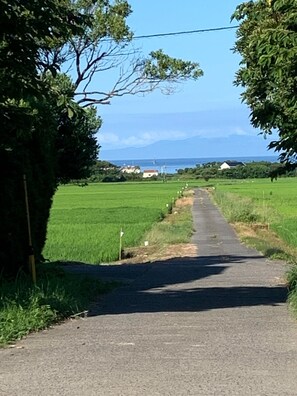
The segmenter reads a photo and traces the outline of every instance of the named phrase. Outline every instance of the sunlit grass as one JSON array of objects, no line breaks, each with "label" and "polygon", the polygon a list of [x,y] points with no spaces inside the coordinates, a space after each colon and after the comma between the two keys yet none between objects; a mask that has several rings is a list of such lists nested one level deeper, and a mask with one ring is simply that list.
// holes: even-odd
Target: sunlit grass
[{"label": "sunlit grass", "polygon": [[[297,247],[297,182],[296,178],[282,178],[272,182],[268,179],[249,180],[239,181],[227,184],[219,183],[215,186],[218,193],[227,193],[235,196],[232,202],[236,205],[237,200],[239,204],[244,199],[248,199],[247,207],[250,206],[249,211],[257,214],[258,218],[257,220],[267,224],[285,241],[292,247]],[[241,205],[242,209],[246,211],[245,205]],[[229,201],[227,198],[225,201]]]},{"label": "sunlit grass", "polygon": [[281,259],[292,265],[287,273],[287,279],[289,291],[288,303],[293,313],[297,316],[297,198],[297,182],[296,178],[282,178],[272,183],[270,180],[252,180],[238,181],[230,183],[217,183],[214,195],[222,211],[231,222],[235,222],[239,221],[247,223],[258,222],[265,226],[264,228],[258,227],[254,228],[250,226],[252,231],[249,235],[245,235],[246,232],[241,224],[236,224],[236,228],[244,241],[263,253],[267,257],[274,259]]},{"label": "sunlit grass", "polygon": [[169,205],[176,199],[185,183],[181,182],[144,182],[140,183],[92,184],[86,187],[72,186],[61,186],[56,194],[51,212],[46,245],[43,253],[44,257],[52,261],[59,260],[81,261],[95,264],[117,260],[119,252],[119,239],[121,228],[124,233],[122,242],[124,248],[137,245],[143,236],[153,225],[164,217],[168,211]]},{"label": "sunlit grass", "polygon": [[191,209],[191,205],[189,204],[184,206],[174,207],[171,215],[170,215],[161,222],[155,224],[151,230],[145,235],[145,239],[149,241],[152,245],[167,245],[184,243],[188,243],[193,233],[193,222]]}]

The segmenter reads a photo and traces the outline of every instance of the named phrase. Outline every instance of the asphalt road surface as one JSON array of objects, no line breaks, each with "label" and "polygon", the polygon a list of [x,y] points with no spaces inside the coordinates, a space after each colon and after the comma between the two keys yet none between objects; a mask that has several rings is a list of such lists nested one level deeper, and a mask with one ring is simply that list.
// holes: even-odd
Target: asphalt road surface
[{"label": "asphalt road surface", "polygon": [[197,189],[193,210],[196,231],[192,241],[198,245],[198,258],[185,258],[149,264],[95,267],[93,275],[130,280],[127,284],[101,299],[88,318],[69,321],[46,331],[34,334],[17,343],[17,348],[0,349],[0,394],[7,396],[64,395],[85,396],[183,395],[253,395],[297,395],[297,322],[290,316],[286,303],[286,291],[282,281],[285,268],[283,263],[268,261],[254,250],[244,247],[238,240],[233,231],[210,201],[206,192]]}]

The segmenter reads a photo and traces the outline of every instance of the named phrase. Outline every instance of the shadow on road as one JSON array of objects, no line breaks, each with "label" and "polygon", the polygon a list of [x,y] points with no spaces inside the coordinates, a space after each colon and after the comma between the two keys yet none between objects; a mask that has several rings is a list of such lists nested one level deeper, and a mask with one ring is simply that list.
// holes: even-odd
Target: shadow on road
[{"label": "shadow on road", "polygon": [[[224,278],[224,283],[219,281],[223,278],[216,280],[211,278],[221,274],[232,265],[245,265],[253,260],[259,260],[260,266],[263,256],[226,256],[218,255],[213,256],[182,258],[143,264],[133,264],[94,266],[76,264],[69,267],[71,271],[110,280],[119,280],[123,282],[123,286],[101,299],[90,310],[89,316],[93,316],[105,314],[121,314],[157,312],[191,312],[236,307],[266,305],[275,305],[286,302],[286,289],[281,286],[260,286],[246,279],[239,286],[235,279]],[[204,279],[203,284],[197,281]]]}]

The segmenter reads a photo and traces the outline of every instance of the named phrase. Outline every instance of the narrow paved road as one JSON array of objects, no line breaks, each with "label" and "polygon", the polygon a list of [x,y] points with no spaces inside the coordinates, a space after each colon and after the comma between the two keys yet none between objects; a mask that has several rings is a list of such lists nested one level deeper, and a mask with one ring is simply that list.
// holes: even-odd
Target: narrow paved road
[{"label": "narrow paved road", "polygon": [[199,247],[199,256],[144,265],[99,268],[103,275],[133,280],[129,285],[121,288],[104,298],[89,318],[71,321],[44,332],[32,335],[18,344],[19,349],[0,350],[0,394],[5,396],[16,395],[70,395],[85,396],[182,395],[253,395],[297,395],[297,323],[288,314],[285,302],[286,291],[280,282],[285,269],[282,263],[268,261],[256,252],[241,245],[234,233],[211,202],[205,192],[197,190],[193,211],[196,231],[192,239]]}]

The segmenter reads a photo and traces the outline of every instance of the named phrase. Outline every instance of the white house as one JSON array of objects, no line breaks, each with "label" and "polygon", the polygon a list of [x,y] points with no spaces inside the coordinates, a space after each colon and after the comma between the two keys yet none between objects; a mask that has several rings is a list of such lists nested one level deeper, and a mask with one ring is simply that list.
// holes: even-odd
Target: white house
[{"label": "white house", "polygon": [[124,173],[134,174],[138,174],[142,171],[140,171],[140,167],[139,166],[135,166],[127,165],[129,166],[125,166],[121,168],[121,172]]},{"label": "white house", "polygon": [[223,162],[219,168],[219,170],[231,169],[236,167],[239,166],[243,166],[244,164],[244,163],[236,161],[226,160],[228,161]]},{"label": "white house", "polygon": [[143,173],[143,178],[150,178],[154,176],[158,176],[159,173],[158,170],[144,170]]}]

